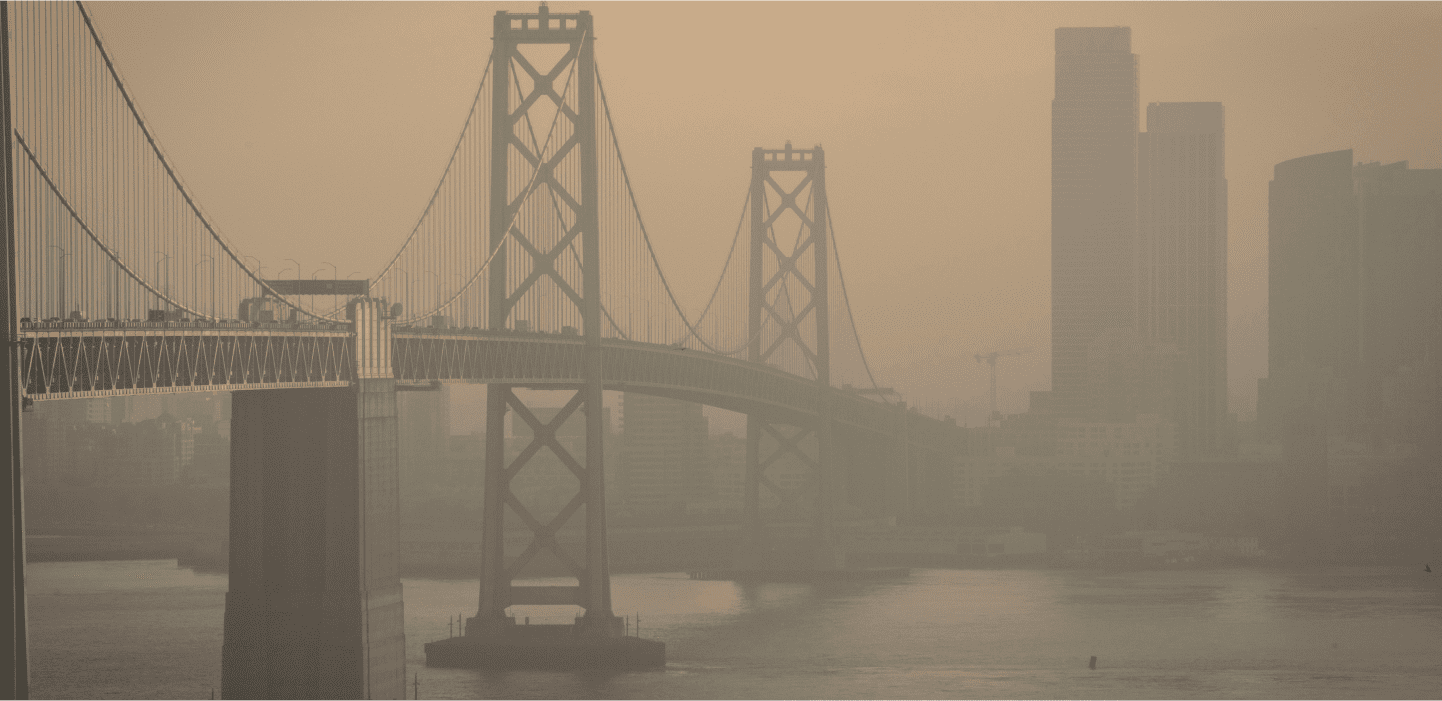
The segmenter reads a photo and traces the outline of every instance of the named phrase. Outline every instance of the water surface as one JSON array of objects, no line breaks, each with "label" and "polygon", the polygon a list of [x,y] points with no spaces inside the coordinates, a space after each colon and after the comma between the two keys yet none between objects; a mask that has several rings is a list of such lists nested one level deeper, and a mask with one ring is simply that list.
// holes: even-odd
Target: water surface
[{"label": "water surface", "polygon": [[[486,673],[424,668],[423,643],[447,635],[447,619],[476,608],[476,582],[405,579],[409,681],[419,674],[420,698],[1435,698],[1442,687],[1442,577],[1418,568],[1241,569],[1112,573],[1059,570],[917,570],[909,579],[889,582],[745,585],[690,580],[684,574],[618,575],[612,580],[615,613],[639,617],[643,635],[667,642],[669,663],[665,670],[604,675],[543,672]],[[206,698],[219,685],[225,575],[195,574],[168,561],[33,563],[29,571],[33,697],[38,698]],[[516,606],[512,612],[536,622],[559,622],[568,609]],[[1086,665],[1093,654],[1100,659],[1095,671]]]}]

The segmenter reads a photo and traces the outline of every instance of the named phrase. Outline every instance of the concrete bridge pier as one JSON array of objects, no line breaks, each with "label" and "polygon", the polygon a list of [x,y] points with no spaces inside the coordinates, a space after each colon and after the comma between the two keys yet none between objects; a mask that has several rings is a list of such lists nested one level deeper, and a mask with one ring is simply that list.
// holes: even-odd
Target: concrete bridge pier
[{"label": "concrete bridge pier", "polygon": [[350,305],[356,332],[356,374],[353,387],[239,391],[232,394],[230,584],[226,599],[222,661],[222,697],[227,698],[362,699],[405,698],[404,615],[398,571],[399,515],[395,380],[391,377],[389,325],[377,300],[361,299]]}]

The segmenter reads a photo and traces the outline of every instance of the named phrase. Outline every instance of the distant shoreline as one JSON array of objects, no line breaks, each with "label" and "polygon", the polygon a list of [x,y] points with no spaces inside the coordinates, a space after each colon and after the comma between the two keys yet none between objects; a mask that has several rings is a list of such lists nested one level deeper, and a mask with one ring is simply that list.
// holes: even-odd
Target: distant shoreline
[{"label": "distant shoreline", "polygon": [[[26,535],[26,561],[30,563],[144,560],[177,560],[177,565],[208,573],[226,573],[229,556],[219,548],[224,534],[196,532],[147,532],[139,528],[134,532],[45,532]],[[880,557],[856,555],[855,566],[885,565],[929,569],[1048,569],[1107,572],[1236,569],[1293,569],[1311,566],[1407,566],[1415,563],[1393,559],[1332,558],[1310,563],[1277,558],[1251,559],[1234,558],[1210,559],[1186,563],[1153,562],[1139,559],[1117,562],[1069,562],[1057,557],[1008,558],[992,561],[973,558],[949,558],[896,555]],[[688,571],[702,565],[725,567],[731,566],[713,550],[710,563],[701,563],[693,558],[667,557],[633,561],[628,557],[613,557],[611,571],[618,574]],[[405,577],[452,579],[477,577],[479,563],[465,557],[402,564],[400,574]]]}]

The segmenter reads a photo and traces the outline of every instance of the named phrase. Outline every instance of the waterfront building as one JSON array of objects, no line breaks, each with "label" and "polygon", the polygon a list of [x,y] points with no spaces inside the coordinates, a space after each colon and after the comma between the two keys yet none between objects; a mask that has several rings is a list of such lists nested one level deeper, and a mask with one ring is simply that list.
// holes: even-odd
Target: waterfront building
[{"label": "waterfront building", "polygon": [[1103,479],[1114,486],[1117,510],[1125,511],[1130,509],[1171,470],[1176,461],[1176,425],[1156,414],[1143,414],[1128,422],[1094,422],[1063,418],[1057,425],[1056,466],[1058,470]]}]

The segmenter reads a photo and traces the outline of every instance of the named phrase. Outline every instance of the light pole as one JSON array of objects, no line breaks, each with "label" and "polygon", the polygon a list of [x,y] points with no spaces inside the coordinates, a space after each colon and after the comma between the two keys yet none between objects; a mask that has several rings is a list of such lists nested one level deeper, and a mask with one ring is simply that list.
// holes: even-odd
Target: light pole
[{"label": "light pole", "polygon": [[[254,256],[245,255],[241,258],[248,260],[255,260],[256,265],[253,271],[254,276],[264,281],[264,276],[263,271],[265,267],[262,260]],[[264,295],[264,291],[262,287],[260,294],[262,296]]]},{"label": "light pole", "polygon": [[[355,271],[347,275],[348,281],[353,276],[359,274],[363,274],[363,271]],[[369,285],[367,284],[364,296],[369,298],[370,292]]]},{"label": "light pole", "polygon": [[403,306],[401,311],[404,311],[404,305],[410,303],[409,294],[409,274],[407,270],[397,267],[396,270],[405,275],[405,281],[402,287],[401,293]]},{"label": "light pole", "polygon": [[163,257],[157,260],[157,278],[161,277],[160,264],[165,262],[164,282],[162,286],[162,294],[166,299],[167,303],[170,295],[170,270],[169,261],[172,257],[167,253],[156,251]]},{"label": "light pole", "polygon": [[47,248],[55,248],[61,252],[57,262],[57,317],[63,320],[65,318],[64,305],[64,288],[65,280],[64,259],[69,255],[65,248],[51,243]]},{"label": "light pole", "polygon": [[435,301],[435,307],[437,312],[439,313],[440,298],[442,295],[441,291],[443,283],[441,276],[437,273],[430,270],[426,270],[425,273],[435,276],[436,280],[436,285],[435,292],[436,296]]},{"label": "light pole", "polygon": [[[316,309],[315,294],[310,295],[311,303],[311,311],[313,315]],[[313,271],[311,279],[314,281],[316,280],[316,276],[319,272],[323,272],[323,268],[320,268],[315,271]]]},{"label": "light pole", "polygon": [[[208,261],[212,265],[211,288],[211,298],[210,302],[212,319],[218,319],[216,292],[215,293],[216,277],[215,273],[216,269],[215,260],[211,255],[201,255],[201,260],[197,261],[195,267],[198,271],[199,267]],[[197,278],[199,273],[197,272]]]},{"label": "light pole", "polygon": [[[459,312],[458,319],[465,320],[468,318],[466,300],[463,294],[458,301]],[[453,273],[452,275],[459,278],[459,282],[457,287],[458,295],[466,282],[466,276],[462,273]],[[457,327],[462,326],[459,320],[456,325]]]},{"label": "light pole", "polygon": [[338,268],[332,263],[323,261],[322,265],[329,265],[333,268],[331,293],[332,297],[332,313],[338,311],[339,307],[335,305],[335,298],[337,294],[336,281],[338,274]]},{"label": "light pole", "polygon": [[[286,260],[290,262],[296,264],[296,287],[300,286],[300,261],[297,261],[296,258],[286,258]],[[296,318],[297,322],[301,319]]]}]

